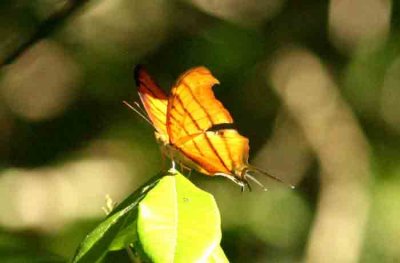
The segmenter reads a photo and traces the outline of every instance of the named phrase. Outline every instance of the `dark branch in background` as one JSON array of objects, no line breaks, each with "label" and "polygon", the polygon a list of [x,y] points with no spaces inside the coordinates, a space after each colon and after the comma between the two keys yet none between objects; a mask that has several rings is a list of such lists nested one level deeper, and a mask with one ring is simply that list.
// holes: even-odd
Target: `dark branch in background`
[{"label": "dark branch in background", "polygon": [[68,18],[72,15],[84,5],[89,1],[87,0],[70,0],[58,11],[52,14],[46,19],[42,22],[32,35],[24,42],[14,49],[12,53],[5,57],[4,61],[0,61],[0,67],[11,63],[15,60],[28,49],[37,42],[44,38],[45,38],[52,34],[66,22]]}]

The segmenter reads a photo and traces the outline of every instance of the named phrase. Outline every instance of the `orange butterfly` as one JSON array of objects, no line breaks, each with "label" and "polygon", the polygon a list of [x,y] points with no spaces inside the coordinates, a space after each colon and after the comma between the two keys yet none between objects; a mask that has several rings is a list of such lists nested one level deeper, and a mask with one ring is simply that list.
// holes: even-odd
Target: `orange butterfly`
[{"label": "orange butterfly", "polygon": [[156,138],[163,146],[163,152],[171,158],[174,166],[176,161],[188,167],[210,176],[224,176],[239,184],[244,191],[245,186],[250,187],[247,179],[251,179],[265,189],[263,185],[252,176],[248,172],[259,172],[281,182],[281,180],[248,164],[249,141],[236,130],[233,125],[233,120],[230,114],[220,101],[215,98],[212,87],[219,82],[206,67],[192,68],[181,75],[173,87],[169,96],[164,93],[142,66],[137,66],[135,70],[135,78],[138,92],[145,110],[140,112],[141,108],[138,103],[135,104],[138,109],[124,101],[130,107],[150,123],[155,129]]}]

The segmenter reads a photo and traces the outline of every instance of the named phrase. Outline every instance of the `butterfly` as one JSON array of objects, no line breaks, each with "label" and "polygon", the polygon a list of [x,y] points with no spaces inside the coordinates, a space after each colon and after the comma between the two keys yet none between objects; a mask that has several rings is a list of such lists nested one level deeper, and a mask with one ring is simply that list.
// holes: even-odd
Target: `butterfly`
[{"label": "butterfly", "polygon": [[246,186],[251,190],[248,179],[253,181],[265,190],[267,189],[255,178],[250,173],[258,172],[281,182],[283,181],[268,173],[250,165],[248,161],[249,151],[249,140],[238,132],[234,125],[233,119],[229,112],[215,96],[212,89],[219,82],[207,68],[201,66],[190,69],[183,73],[178,79],[168,95],[158,86],[143,66],[139,65],[135,69],[135,80],[144,111],[136,101],[135,106],[123,102],[136,112],[154,127],[156,140],[162,145],[163,153],[171,158],[173,166],[175,168],[175,161],[208,176],[223,176],[238,184],[243,191]]}]

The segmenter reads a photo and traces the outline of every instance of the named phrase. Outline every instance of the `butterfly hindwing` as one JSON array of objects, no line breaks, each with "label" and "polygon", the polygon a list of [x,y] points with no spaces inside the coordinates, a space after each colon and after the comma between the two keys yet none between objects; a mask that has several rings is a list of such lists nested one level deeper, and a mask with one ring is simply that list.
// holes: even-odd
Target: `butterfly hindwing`
[{"label": "butterfly hindwing", "polygon": [[247,162],[249,149],[248,139],[242,136],[235,130],[231,129],[227,130],[223,130],[216,132],[207,131],[207,132],[195,137],[191,140],[183,144],[179,145],[179,149],[206,170],[210,174],[221,173],[225,173],[229,174],[233,171],[240,171]]}]

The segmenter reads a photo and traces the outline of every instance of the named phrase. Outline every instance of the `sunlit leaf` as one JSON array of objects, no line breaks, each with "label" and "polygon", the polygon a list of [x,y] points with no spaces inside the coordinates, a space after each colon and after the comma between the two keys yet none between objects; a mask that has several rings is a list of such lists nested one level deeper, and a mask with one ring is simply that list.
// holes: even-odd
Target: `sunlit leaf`
[{"label": "sunlit leaf", "polygon": [[175,173],[161,177],[156,177],[129,197],[110,213],[108,217],[102,222],[84,239],[72,262],[97,262],[104,258],[108,251],[118,250],[126,248],[130,245],[136,246],[135,249],[145,253],[148,258],[155,262],[192,262],[196,261],[209,262],[228,262],[219,244],[221,239],[220,220],[220,215],[213,196],[197,188],[181,174]]},{"label": "sunlit leaf", "polygon": [[138,225],[137,227],[139,240],[142,246],[144,251],[151,260],[155,262],[227,262],[220,250],[218,250],[221,238],[220,221],[220,215],[213,196],[197,188],[181,174],[178,173],[173,176],[165,176],[160,181],[147,195],[139,205]]}]

